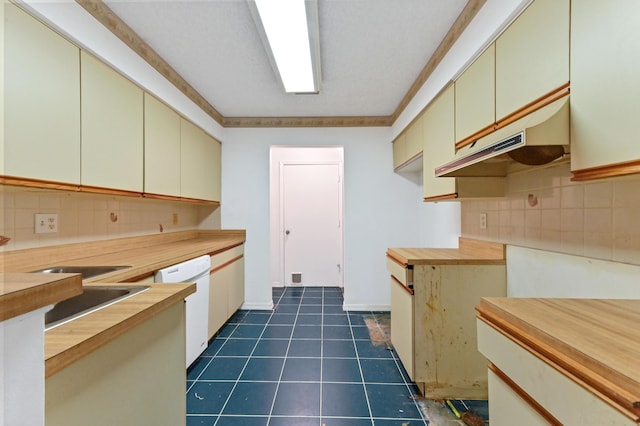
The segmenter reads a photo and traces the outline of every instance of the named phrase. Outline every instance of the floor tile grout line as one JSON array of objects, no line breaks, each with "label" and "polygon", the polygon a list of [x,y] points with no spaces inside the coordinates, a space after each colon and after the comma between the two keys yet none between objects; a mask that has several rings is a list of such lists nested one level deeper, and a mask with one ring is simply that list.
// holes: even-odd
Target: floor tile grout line
[{"label": "floor tile grout line", "polygon": [[[294,336],[298,318],[300,307],[302,304],[302,296],[298,305],[298,309],[293,323],[288,345],[287,346],[287,350],[285,353],[284,360],[277,383],[272,402],[269,414],[267,418],[267,424],[271,423],[271,419],[277,396],[287,359],[288,359],[288,353]],[[286,293],[286,287],[281,296],[281,300],[285,293]],[[304,289],[303,291],[303,297],[304,295]]]},{"label": "floor tile grout line", "polygon": [[321,306],[320,343],[320,378],[319,401],[319,426],[323,426],[323,391],[324,383],[323,376],[324,354],[324,298],[324,288],[322,289]]},{"label": "floor tile grout line", "polygon": [[[231,396],[239,383],[240,383],[240,378],[246,369],[248,364],[249,363],[254,352],[260,341],[261,336],[263,335],[267,325],[268,321],[264,324],[263,329],[260,335],[256,340],[251,352],[247,358],[242,369],[239,373],[237,378],[235,381],[233,386],[229,392],[226,399],[217,416],[216,420],[212,426],[216,426],[222,416]],[[249,310],[245,315],[245,317],[250,314],[253,310]],[[270,319],[274,312],[272,309],[269,319]],[[229,338],[227,336],[227,341]]]},{"label": "floor tile grout line", "polygon": [[353,333],[351,319],[347,310],[347,314],[348,320],[354,348],[361,379],[361,383],[363,387],[364,393],[368,408],[370,417],[369,416],[372,426],[376,425],[375,424],[373,414],[367,391],[367,389],[358,350],[355,339]]}]

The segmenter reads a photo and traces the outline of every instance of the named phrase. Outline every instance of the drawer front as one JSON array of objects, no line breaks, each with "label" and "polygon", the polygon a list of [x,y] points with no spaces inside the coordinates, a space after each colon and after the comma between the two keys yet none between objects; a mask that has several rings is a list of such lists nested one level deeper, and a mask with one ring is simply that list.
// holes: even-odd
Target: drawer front
[{"label": "drawer front", "polygon": [[488,373],[489,397],[491,403],[489,406],[489,417],[492,425],[512,425],[515,419],[527,419],[521,423],[530,426],[546,426],[551,424],[530,405],[515,391],[497,375],[489,369]]},{"label": "drawer front", "polygon": [[220,253],[214,254],[216,255],[211,256],[211,270],[218,268],[222,265],[239,257],[243,255],[244,251],[244,245],[240,245],[232,248]]},{"label": "drawer front", "polygon": [[399,263],[392,258],[387,256],[387,268],[391,275],[395,277],[399,281],[406,286],[410,287],[413,286],[413,270],[406,266]]},{"label": "drawer front", "polygon": [[[529,395],[554,417],[563,424],[572,425],[636,425],[636,423],[619,411],[543,361],[508,338],[483,321],[477,320],[478,348],[497,368],[503,372],[518,386]],[[491,424],[495,425],[493,417]]]}]

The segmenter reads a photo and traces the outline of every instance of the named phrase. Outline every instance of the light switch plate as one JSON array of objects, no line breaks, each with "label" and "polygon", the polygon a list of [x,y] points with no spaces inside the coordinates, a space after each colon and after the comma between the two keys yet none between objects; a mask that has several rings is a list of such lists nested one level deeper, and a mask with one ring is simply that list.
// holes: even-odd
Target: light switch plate
[{"label": "light switch plate", "polygon": [[48,233],[54,233],[58,232],[58,214],[35,214],[35,234]]}]

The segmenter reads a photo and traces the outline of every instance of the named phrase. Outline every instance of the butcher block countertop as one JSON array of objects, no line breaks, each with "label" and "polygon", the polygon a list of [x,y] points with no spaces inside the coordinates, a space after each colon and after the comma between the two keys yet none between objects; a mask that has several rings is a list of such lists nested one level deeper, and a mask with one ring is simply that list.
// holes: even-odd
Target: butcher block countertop
[{"label": "butcher block countertop", "polygon": [[213,230],[209,231],[185,231],[172,233],[89,242],[20,250],[6,251],[0,258],[0,270],[7,272],[28,272],[56,266],[108,266],[125,265],[130,267],[84,280],[84,282],[133,282],[152,276],[155,271],[202,255],[219,253],[244,243],[246,236],[245,230]]},{"label": "butcher block countertop", "polygon": [[[150,288],[85,316],[80,317],[51,329],[45,332],[45,377],[51,376],[133,328],[137,326],[176,303],[182,302],[187,296],[195,292],[195,283],[186,284],[150,284]],[[113,285],[118,286],[122,284],[98,283],[100,284],[84,284],[88,286],[95,285],[103,286]]]},{"label": "butcher block countertop", "polygon": [[500,265],[505,265],[505,246],[504,244],[471,239],[460,237],[458,248],[389,248],[387,251],[387,256],[406,267],[409,265],[447,265],[484,264],[489,265],[493,264]]},{"label": "butcher block countertop", "polygon": [[478,308],[478,317],[550,365],[614,406],[636,418],[640,417],[640,329],[640,300],[567,299],[499,298],[483,298]]},{"label": "butcher block countertop", "polygon": [[4,321],[9,319],[58,302],[82,293],[82,280],[78,274],[58,274],[54,275],[9,273],[10,274],[0,274],[0,321]]},{"label": "butcher block countertop", "polygon": [[[246,236],[245,230],[200,230],[88,242],[4,252],[0,259],[0,268],[12,281],[5,279],[4,287],[0,293],[0,314],[14,316],[20,311],[13,306],[19,294],[29,307],[20,309],[32,310],[30,305],[45,306],[81,293],[81,285],[117,285],[150,279],[155,271],[205,254],[214,255],[244,243]],[[49,377],[136,326],[195,292],[195,284],[155,284],[147,282],[139,285],[150,285],[149,289],[45,332],[45,376]],[[56,266],[110,266],[125,265],[129,267],[81,281],[79,274],[30,274],[24,273]]]}]

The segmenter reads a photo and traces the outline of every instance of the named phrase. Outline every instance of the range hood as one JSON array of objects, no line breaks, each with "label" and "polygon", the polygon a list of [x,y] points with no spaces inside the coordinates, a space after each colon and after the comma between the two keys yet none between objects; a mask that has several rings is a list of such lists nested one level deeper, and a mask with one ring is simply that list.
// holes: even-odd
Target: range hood
[{"label": "range hood", "polygon": [[435,169],[435,176],[440,177],[496,177],[505,176],[515,162],[531,166],[545,164],[564,156],[570,142],[569,107],[569,97],[566,96],[549,104],[542,108],[458,150],[453,160]]}]

